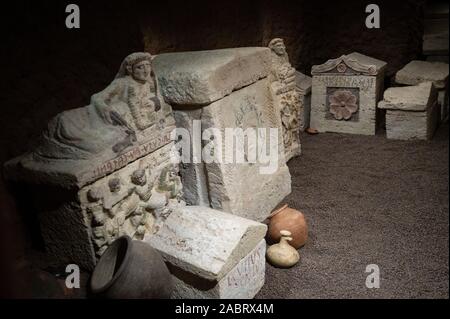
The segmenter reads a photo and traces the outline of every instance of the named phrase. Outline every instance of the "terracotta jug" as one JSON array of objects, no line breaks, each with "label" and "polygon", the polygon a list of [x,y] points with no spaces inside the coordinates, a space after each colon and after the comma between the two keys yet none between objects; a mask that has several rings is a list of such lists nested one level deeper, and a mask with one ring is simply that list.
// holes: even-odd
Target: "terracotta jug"
[{"label": "terracotta jug", "polygon": [[291,267],[296,264],[300,260],[300,256],[296,249],[289,244],[290,241],[292,241],[291,233],[286,230],[281,230],[280,233],[281,238],[279,243],[273,245],[268,248],[266,253],[268,261],[273,265],[277,267],[286,268]]},{"label": "terracotta jug", "polygon": [[286,230],[291,232],[293,240],[290,243],[293,247],[297,249],[301,247],[305,244],[307,240],[308,230],[306,221],[304,215],[300,211],[290,208],[286,204],[281,207],[273,212],[269,217],[270,220],[268,226],[267,239],[268,243],[275,243],[279,241],[281,237],[280,232],[282,230]]}]

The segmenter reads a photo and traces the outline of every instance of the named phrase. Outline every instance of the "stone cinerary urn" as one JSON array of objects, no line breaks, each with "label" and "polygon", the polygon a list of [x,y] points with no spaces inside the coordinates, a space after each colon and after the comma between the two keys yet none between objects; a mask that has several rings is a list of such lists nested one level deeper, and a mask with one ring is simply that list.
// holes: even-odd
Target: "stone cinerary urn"
[{"label": "stone cinerary urn", "polygon": [[[270,75],[273,70],[273,52],[267,47],[246,47],[228,49],[160,54],[154,59],[155,69],[164,98],[173,108],[177,127],[187,130],[193,146],[190,150],[190,161],[181,165],[180,171],[184,187],[184,199],[187,204],[206,206],[257,221],[263,221],[283,198],[291,192],[291,177],[286,162],[284,136],[293,136],[291,131],[287,134],[281,120],[279,99],[295,92],[294,80],[291,88],[273,79]],[[223,143],[213,145],[221,150],[213,153],[225,155],[225,137],[226,129],[263,130],[267,132],[271,127],[279,133],[273,143],[276,147],[277,162],[273,165],[274,170],[268,174],[261,174],[261,170],[270,164],[259,161],[251,162],[246,159],[239,163],[225,161],[223,156],[211,162],[202,161],[203,153],[196,151],[196,145],[205,145],[207,141],[199,141],[208,130],[214,130],[221,133],[222,137],[215,140]],[[273,92],[274,86],[278,87],[281,91]],[[286,100],[287,108],[292,107],[291,103]],[[290,122],[290,117],[286,117],[285,122]],[[232,152],[237,150],[234,144]]]},{"label": "stone cinerary urn", "polygon": [[167,264],[171,273],[174,284],[172,298],[209,298],[244,299],[253,298],[263,285],[265,278],[265,259],[266,245],[264,237],[268,227],[263,224],[234,215],[209,208],[200,206],[186,206],[174,212],[169,216],[160,231],[146,240],[153,247],[160,252]]},{"label": "stone cinerary urn", "polygon": [[312,66],[312,75],[311,126],[321,132],[332,132],[371,135],[375,135],[377,119],[377,103],[380,99],[383,91],[384,73],[387,63],[353,51],[353,53],[329,60],[323,64]]},{"label": "stone cinerary urn", "polygon": [[5,175],[9,180],[26,185],[31,198],[18,198],[32,202],[40,223],[40,229],[47,253],[60,263],[75,263],[86,269],[93,269],[96,261],[114,240],[126,234],[134,239],[141,239],[156,232],[173,208],[183,204],[181,197],[182,187],[177,165],[172,165],[170,159],[173,154],[171,132],[175,126],[172,110],[159,93],[157,81],[152,72],[151,55],[147,53],[133,53],[125,58],[114,81],[102,91],[93,95],[89,105],[58,114],[49,123],[35,148],[28,153],[5,163]]},{"label": "stone cinerary urn", "polygon": [[439,122],[440,114],[440,109],[437,102],[438,93],[432,82],[423,82],[416,86],[396,87],[389,88],[385,91],[383,100],[379,102],[378,108],[386,110],[386,136],[390,139],[399,139],[403,140],[416,139],[420,139],[424,140],[432,138]]},{"label": "stone cinerary urn", "polygon": [[440,106],[441,121],[447,119],[448,115],[448,84],[449,66],[447,63],[422,61],[414,60],[409,63],[396,73],[395,78],[395,82],[400,85],[417,85],[424,82],[433,82],[434,87],[438,90],[438,103]]}]

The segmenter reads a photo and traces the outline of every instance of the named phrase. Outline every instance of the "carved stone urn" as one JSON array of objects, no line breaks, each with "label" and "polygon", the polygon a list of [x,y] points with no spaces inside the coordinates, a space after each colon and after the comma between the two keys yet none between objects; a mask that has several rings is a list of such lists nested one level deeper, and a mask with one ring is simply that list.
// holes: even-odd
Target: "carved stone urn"
[{"label": "carved stone urn", "polygon": [[114,241],[108,248],[101,257],[95,268],[91,278],[90,286],[92,293],[100,297],[111,299],[157,299],[170,298],[173,287],[171,276],[167,267],[158,251],[151,247],[148,243],[131,239],[129,236],[123,236]]},{"label": "carved stone urn", "polygon": [[290,243],[293,247],[297,249],[301,247],[306,243],[308,234],[308,229],[305,217],[300,211],[291,208],[286,204],[281,207],[273,212],[269,217],[269,222],[268,226],[267,239],[268,243],[275,243],[279,241],[281,237],[280,232],[282,230],[286,230],[290,232],[292,236],[292,240]]},{"label": "carved stone urn", "polygon": [[270,263],[276,267],[285,268],[291,267],[296,264],[300,260],[300,256],[296,249],[289,244],[290,241],[292,241],[291,233],[286,230],[281,230],[280,233],[281,238],[279,243],[273,245],[268,248],[267,253],[267,258]]}]

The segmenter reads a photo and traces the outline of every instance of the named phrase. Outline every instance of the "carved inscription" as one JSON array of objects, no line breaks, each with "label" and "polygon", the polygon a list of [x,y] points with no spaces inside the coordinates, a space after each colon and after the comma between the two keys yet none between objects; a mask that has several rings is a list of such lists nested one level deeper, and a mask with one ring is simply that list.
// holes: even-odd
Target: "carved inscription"
[{"label": "carved inscription", "polygon": [[113,159],[108,161],[101,165],[95,168],[92,172],[93,178],[98,178],[106,175],[112,172],[125,166],[129,163],[141,157],[154,151],[167,144],[171,141],[170,137],[170,133],[167,133],[161,137],[156,138],[149,142],[134,148],[127,152]]},{"label": "carved inscription", "polygon": [[364,77],[360,76],[356,77],[350,76],[317,76],[317,80],[321,82],[327,87],[359,87],[361,91],[367,91],[371,88],[375,88],[376,81],[375,77],[366,76]]},{"label": "carved inscription", "polygon": [[255,282],[255,278],[257,278],[263,275],[265,270],[264,268],[265,262],[265,244],[259,244],[258,248],[254,250],[242,260],[239,263],[227,276],[225,282],[228,287],[242,287],[248,286]]}]

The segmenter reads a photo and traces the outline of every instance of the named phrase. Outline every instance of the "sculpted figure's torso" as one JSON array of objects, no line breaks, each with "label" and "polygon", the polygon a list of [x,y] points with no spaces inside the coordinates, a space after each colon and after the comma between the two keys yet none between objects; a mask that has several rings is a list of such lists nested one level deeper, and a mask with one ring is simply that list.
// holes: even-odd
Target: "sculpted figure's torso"
[{"label": "sculpted figure's torso", "polygon": [[102,91],[92,96],[90,105],[61,113],[50,122],[48,128],[43,137],[43,144],[34,152],[42,157],[52,159],[87,159],[93,156],[108,151],[119,153],[137,140],[137,133],[146,129],[159,122],[165,117],[168,107],[158,94],[156,84],[151,72],[151,56],[147,53],[133,53],[125,59],[115,80]]}]

